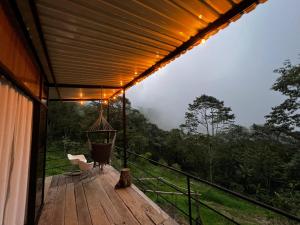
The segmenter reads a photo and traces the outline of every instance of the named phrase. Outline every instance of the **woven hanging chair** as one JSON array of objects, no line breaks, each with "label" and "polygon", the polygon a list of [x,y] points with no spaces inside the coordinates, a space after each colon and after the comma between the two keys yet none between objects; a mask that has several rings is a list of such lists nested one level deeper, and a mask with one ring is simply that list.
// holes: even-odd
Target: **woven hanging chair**
[{"label": "woven hanging chair", "polygon": [[112,155],[114,149],[116,137],[116,130],[114,130],[104,117],[103,114],[102,105],[100,105],[100,110],[98,119],[94,122],[92,126],[86,131],[87,135],[88,143],[91,154],[91,156],[94,162],[95,167],[97,162],[98,163],[102,170],[104,164],[110,164]]}]

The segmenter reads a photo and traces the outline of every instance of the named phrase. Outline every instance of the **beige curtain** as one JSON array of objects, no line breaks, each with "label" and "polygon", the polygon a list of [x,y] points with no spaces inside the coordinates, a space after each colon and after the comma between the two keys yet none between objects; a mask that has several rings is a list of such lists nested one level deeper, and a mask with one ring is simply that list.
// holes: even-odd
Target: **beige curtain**
[{"label": "beige curtain", "polygon": [[29,164],[31,144],[32,123],[33,105],[32,101],[23,95],[1,77],[0,78],[0,225],[23,225],[24,223],[29,172]]}]

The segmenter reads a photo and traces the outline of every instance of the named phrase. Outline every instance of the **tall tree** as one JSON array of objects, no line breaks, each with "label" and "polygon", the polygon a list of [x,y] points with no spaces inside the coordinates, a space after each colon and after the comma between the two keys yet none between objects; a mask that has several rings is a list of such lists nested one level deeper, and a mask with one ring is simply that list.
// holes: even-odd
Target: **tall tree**
[{"label": "tall tree", "polygon": [[201,131],[201,127],[205,129],[206,134],[209,136],[214,136],[220,131],[227,127],[234,122],[235,115],[231,113],[231,107],[224,107],[224,102],[219,100],[212,96],[202,95],[194,100],[192,104],[189,104],[188,111],[185,115],[186,122],[182,127],[186,129],[190,133],[198,133]]},{"label": "tall tree", "polygon": [[201,133],[201,128],[204,128],[207,136],[208,148],[207,157],[208,155],[209,178],[212,183],[213,179],[213,160],[214,158],[213,143],[215,135],[220,131],[227,127],[234,122],[235,115],[231,113],[231,107],[224,107],[224,102],[219,100],[212,96],[202,95],[194,100],[192,104],[189,104],[188,111],[185,115],[186,123],[180,127],[185,129],[192,134],[197,134]]},{"label": "tall tree", "polygon": [[274,70],[274,72],[280,74],[276,81],[273,85],[271,89],[275,91],[279,91],[288,98],[283,101],[280,105],[273,107],[271,113],[266,116],[268,126],[269,125],[274,126],[279,133],[284,132],[290,132],[295,130],[295,129],[300,127],[300,64],[296,65],[292,65],[288,59],[281,68]]}]

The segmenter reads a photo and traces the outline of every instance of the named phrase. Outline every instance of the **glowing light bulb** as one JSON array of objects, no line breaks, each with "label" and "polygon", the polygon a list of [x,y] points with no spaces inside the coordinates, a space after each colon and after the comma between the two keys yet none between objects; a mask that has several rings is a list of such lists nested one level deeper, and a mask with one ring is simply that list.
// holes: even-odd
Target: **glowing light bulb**
[{"label": "glowing light bulb", "polygon": [[80,101],[80,104],[83,105],[85,103],[82,101]]},{"label": "glowing light bulb", "polygon": [[113,99],[116,100],[116,97],[114,95]]},{"label": "glowing light bulb", "polygon": [[203,17],[203,15],[201,14],[197,17],[200,19],[204,18]]},{"label": "glowing light bulb", "polygon": [[124,90],[121,90],[122,95],[124,92]]},{"label": "glowing light bulb", "polygon": [[201,44],[205,44],[206,40],[205,39],[201,39]]},{"label": "glowing light bulb", "polygon": [[107,100],[106,101],[105,99],[104,104],[107,104]]},{"label": "glowing light bulb", "polygon": [[123,85],[123,83],[124,82],[120,81],[120,85]]},{"label": "glowing light bulb", "polygon": [[136,75],[139,73],[137,72],[133,73]]},{"label": "glowing light bulb", "polygon": [[180,35],[184,35],[184,33],[180,31],[179,33]]}]

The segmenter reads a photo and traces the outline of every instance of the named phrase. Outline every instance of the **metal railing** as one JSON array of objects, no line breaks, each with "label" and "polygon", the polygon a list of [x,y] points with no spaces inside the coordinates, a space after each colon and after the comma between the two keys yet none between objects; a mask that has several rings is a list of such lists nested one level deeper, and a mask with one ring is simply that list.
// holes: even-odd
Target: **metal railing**
[{"label": "metal railing", "polygon": [[[132,176],[138,183],[142,190],[146,191],[146,192],[150,190],[182,213],[188,220],[189,224],[203,224],[200,216],[193,215],[193,207],[198,204],[221,217],[222,219],[228,221],[224,224],[244,224],[239,218],[232,215],[224,210],[217,209],[210,204],[198,198],[193,194],[192,187],[195,182],[199,182],[224,193],[239,200],[243,200],[247,202],[247,204],[251,204],[255,207],[260,207],[265,214],[265,217],[270,217],[277,221],[271,224],[299,224],[300,218],[294,215],[288,213],[282,210],[266,204],[241,194],[205,180],[170,166],[163,164],[131,151],[127,150],[127,156],[126,160],[129,167],[133,168]],[[187,211],[186,211],[179,207],[164,196],[164,192],[157,190],[143,179],[142,179],[136,175],[139,171],[155,179],[159,182],[171,188],[186,198],[187,202]],[[158,176],[152,172],[146,171],[144,166],[139,165],[136,163],[137,159],[149,162],[151,164],[156,167],[160,167],[171,171],[181,177],[185,177],[186,186],[185,190],[181,187]],[[123,155],[122,159],[120,160],[125,160]],[[197,190],[197,187],[193,188]],[[134,160],[130,159],[134,158]]]}]

